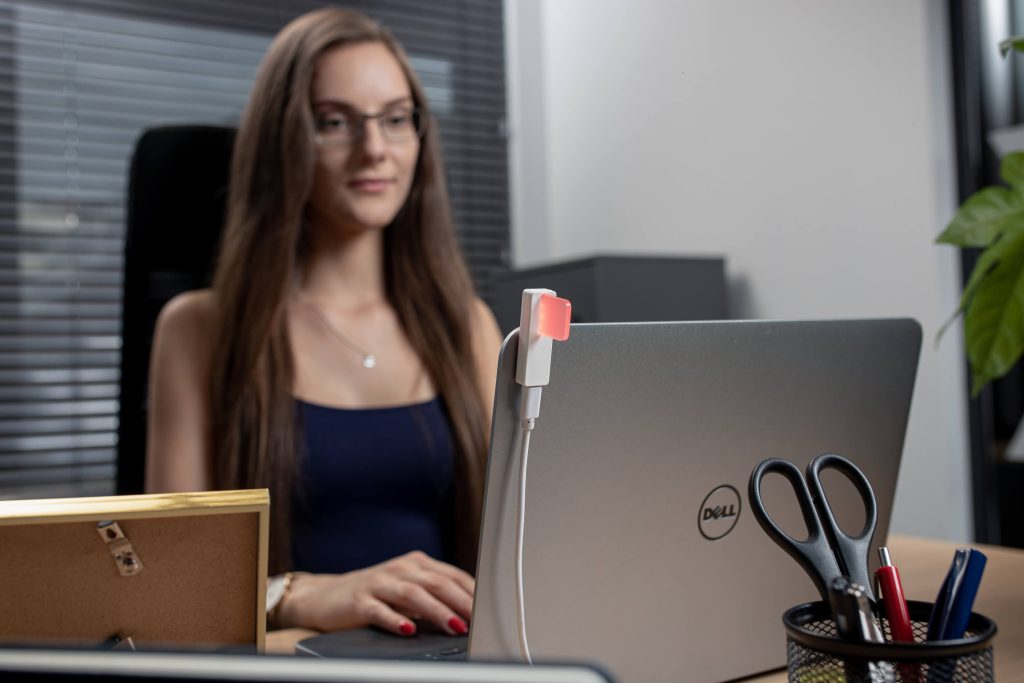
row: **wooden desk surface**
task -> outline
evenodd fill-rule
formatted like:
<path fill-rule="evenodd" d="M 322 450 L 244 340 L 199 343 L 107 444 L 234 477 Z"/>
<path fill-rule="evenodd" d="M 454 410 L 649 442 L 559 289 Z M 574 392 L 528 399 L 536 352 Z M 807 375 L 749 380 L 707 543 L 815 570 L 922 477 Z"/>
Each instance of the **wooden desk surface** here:
<path fill-rule="evenodd" d="M 993 546 L 974 545 L 987 555 L 988 561 L 974 610 L 996 621 L 998 632 L 995 641 L 996 680 L 1002 683 L 1024 683 L 1024 589 L 1020 586 L 1024 580 L 1024 551 Z M 903 536 L 894 536 L 888 541 L 893 560 L 900 572 L 907 599 L 933 601 L 943 578 L 951 563 L 954 549 L 964 545 L 943 541 L 936 541 Z M 270 633 L 267 637 L 267 653 L 293 653 L 295 644 L 316 632 L 303 629 L 289 629 Z M 786 681 L 786 671 L 774 673 L 745 680 L 771 682 Z M 780 648 L 784 646 L 784 637 L 780 637 Z M 801 571 L 794 562 L 793 571 Z M 780 635 L 782 630 L 780 614 Z"/>

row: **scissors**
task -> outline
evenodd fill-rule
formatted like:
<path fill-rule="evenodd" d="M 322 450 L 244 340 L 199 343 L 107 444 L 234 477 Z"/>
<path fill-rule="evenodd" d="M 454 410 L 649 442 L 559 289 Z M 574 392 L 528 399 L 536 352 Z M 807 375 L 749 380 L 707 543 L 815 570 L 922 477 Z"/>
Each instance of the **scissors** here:
<path fill-rule="evenodd" d="M 762 528 L 777 544 L 797 561 L 810 576 L 825 602 L 829 602 L 829 589 L 835 578 L 844 576 L 863 587 L 868 598 L 874 602 L 868 566 L 871 543 L 877 525 L 877 505 L 873 491 L 865 475 L 849 460 L 834 454 L 823 454 L 815 458 L 807 467 L 806 480 L 798 468 L 791 462 L 779 459 L 768 459 L 760 463 L 752 473 L 748 490 L 752 513 Z M 797 498 L 809 536 L 803 541 L 795 540 L 779 527 L 767 513 L 761 498 L 760 488 L 763 477 L 769 473 L 781 474 L 789 481 Z M 842 530 L 836 521 L 821 484 L 820 474 L 823 469 L 833 469 L 838 471 L 854 484 L 865 506 L 866 522 L 859 534 L 851 536 Z"/>

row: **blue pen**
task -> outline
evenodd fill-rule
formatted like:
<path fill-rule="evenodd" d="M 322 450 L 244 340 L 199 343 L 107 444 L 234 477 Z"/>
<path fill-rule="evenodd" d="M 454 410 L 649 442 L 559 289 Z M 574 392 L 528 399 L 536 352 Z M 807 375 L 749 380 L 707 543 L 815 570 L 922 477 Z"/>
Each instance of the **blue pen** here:
<path fill-rule="evenodd" d="M 927 640 L 955 640 L 963 637 L 966 629 L 987 559 L 984 554 L 976 550 L 957 549 L 953 562 L 944 580 L 934 604 L 928 627 Z"/>
<path fill-rule="evenodd" d="M 942 640 L 950 640 L 959 639 L 964 636 L 986 563 L 988 558 L 978 550 L 972 549 L 968 552 L 967 563 L 959 589 L 950 608 L 950 614 Z"/>
<path fill-rule="evenodd" d="M 946 629 L 954 596 L 957 591 L 957 587 L 962 579 L 968 556 L 967 550 L 957 549 L 951 566 L 946 575 L 941 585 L 937 596 L 934 602 L 928 625 L 926 640 L 931 641 L 941 640 Z"/>

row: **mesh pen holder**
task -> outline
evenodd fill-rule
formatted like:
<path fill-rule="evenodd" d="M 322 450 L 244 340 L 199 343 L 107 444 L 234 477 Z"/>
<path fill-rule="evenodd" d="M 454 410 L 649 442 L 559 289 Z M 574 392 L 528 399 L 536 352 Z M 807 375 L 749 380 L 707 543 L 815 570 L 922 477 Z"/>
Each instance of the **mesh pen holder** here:
<path fill-rule="evenodd" d="M 893 681 L 908 681 L 912 683 L 948 683 L 966 681 L 994 681 L 994 660 L 992 642 L 997 630 L 995 623 L 983 615 L 972 612 L 964 638 L 954 640 L 925 642 L 925 636 L 933 604 L 925 602 L 907 601 L 915 643 L 892 643 L 888 623 L 884 618 L 880 620 L 887 643 L 854 643 L 839 638 L 829 605 L 824 602 L 809 603 L 789 609 L 782 617 L 787 634 L 788 680 L 801 683 L 843 681 L 878 683 Z"/>

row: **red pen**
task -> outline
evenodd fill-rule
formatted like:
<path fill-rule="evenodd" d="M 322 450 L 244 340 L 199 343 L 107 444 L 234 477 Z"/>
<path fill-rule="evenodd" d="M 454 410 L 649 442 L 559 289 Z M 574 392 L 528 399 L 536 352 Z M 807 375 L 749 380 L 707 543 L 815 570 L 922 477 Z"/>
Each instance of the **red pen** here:
<path fill-rule="evenodd" d="M 876 574 L 880 587 L 882 605 L 887 619 L 894 642 L 914 642 L 914 637 L 907 607 L 898 571 L 896 567 L 892 565 L 887 547 L 879 547 L 881 565 Z"/>
<path fill-rule="evenodd" d="M 881 596 L 881 604 L 889 624 L 890 631 L 894 642 L 914 642 L 913 631 L 900 578 L 897 568 L 892 565 L 887 547 L 879 547 L 881 565 L 876 572 L 876 578 L 879 584 Z M 918 665 L 907 663 L 900 663 L 899 668 L 902 680 L 911 683 L 920 683 L 921 677 Z"/>

